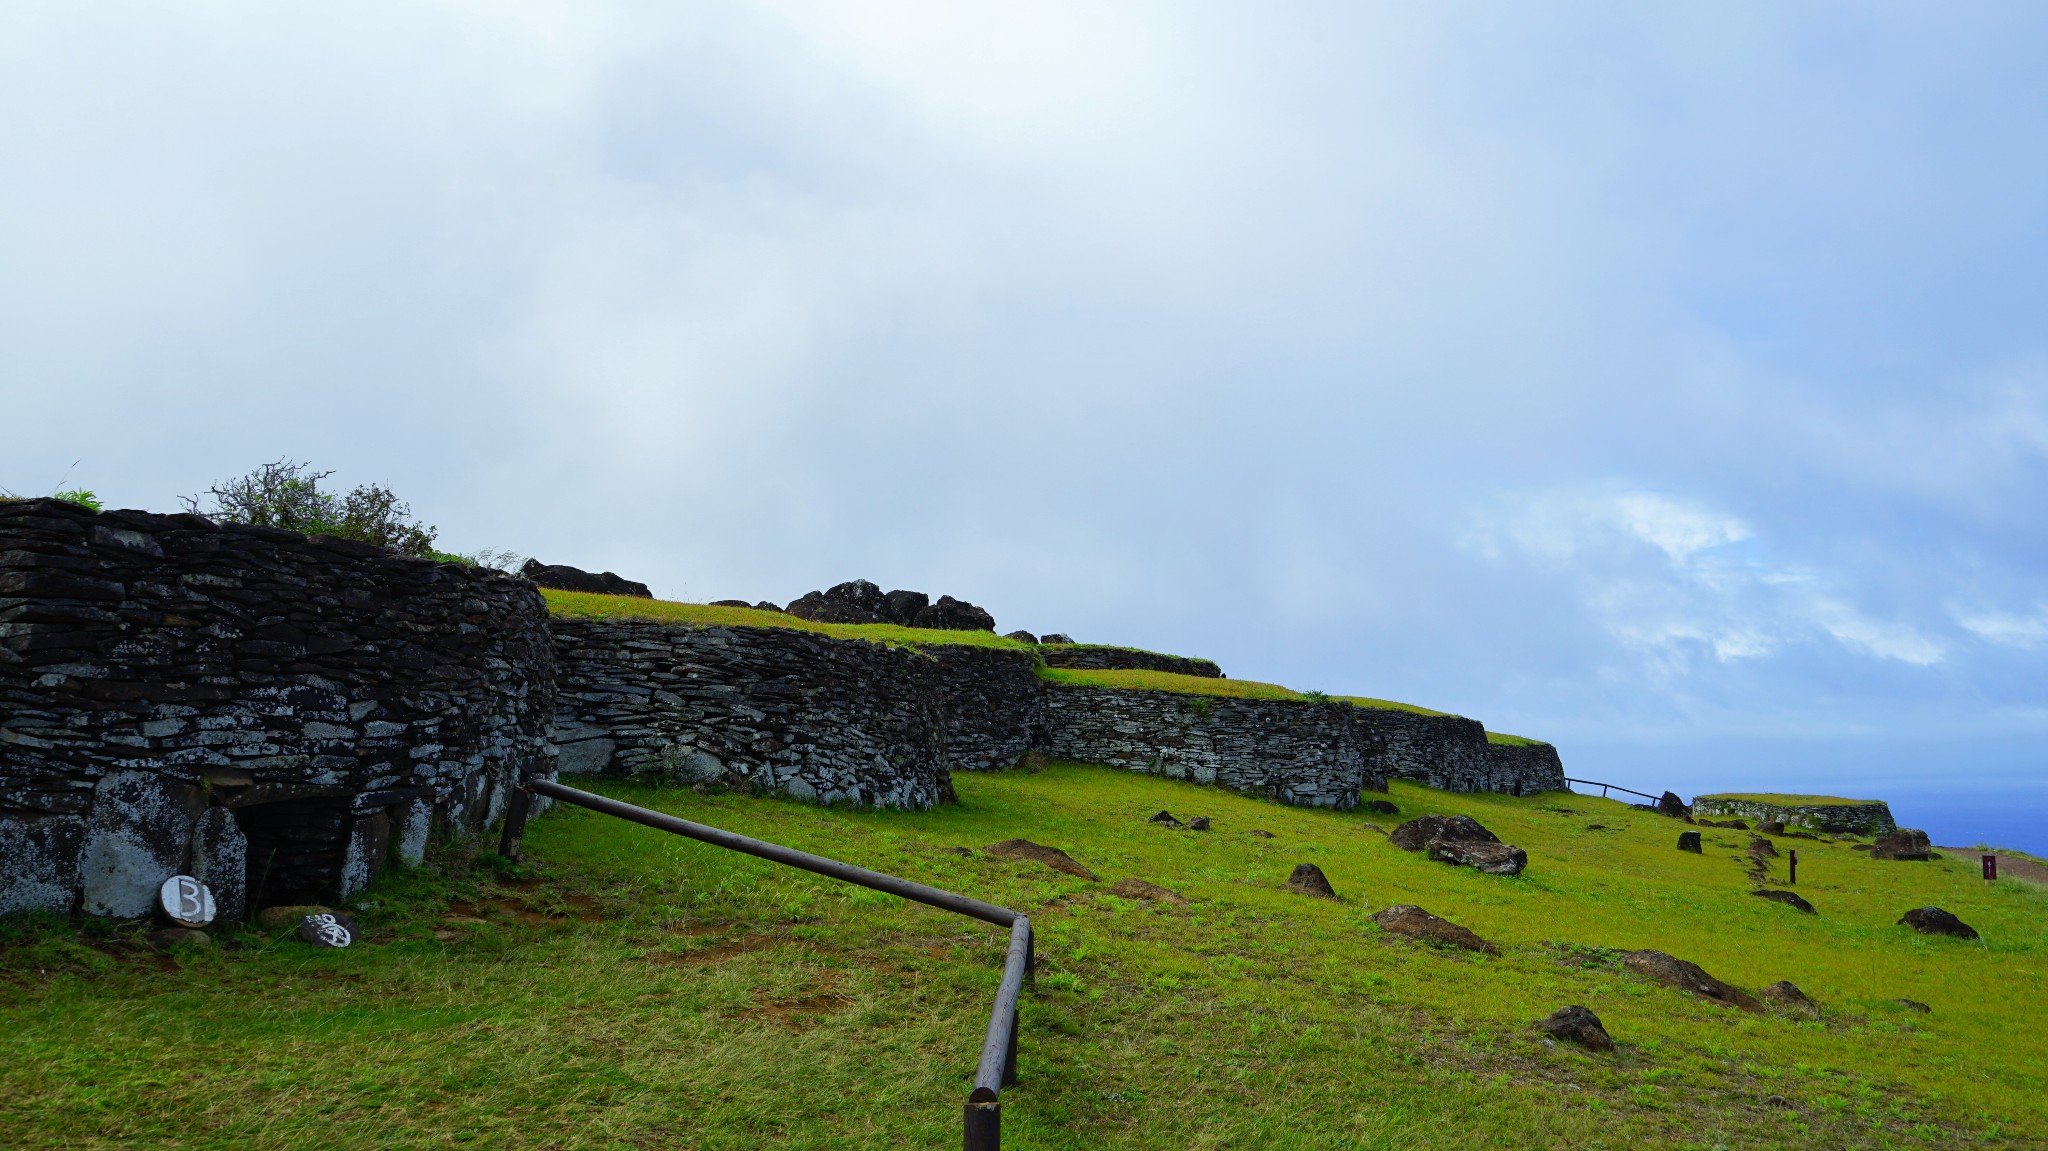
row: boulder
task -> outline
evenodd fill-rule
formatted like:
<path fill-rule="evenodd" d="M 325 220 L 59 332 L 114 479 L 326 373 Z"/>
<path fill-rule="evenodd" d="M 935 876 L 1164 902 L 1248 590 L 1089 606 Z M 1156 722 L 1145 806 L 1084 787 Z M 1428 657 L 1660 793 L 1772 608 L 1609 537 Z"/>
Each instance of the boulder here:
<path fill-rule="evenodd" d="M 521 568 L 518 574 L 539 586 L 558 590 L 652 598 L 651 592 L 645 584 L 625 579 L 611 572 L 593 573 L 566 565 L 546 565 L 530 558 Z"/>
<path fill-rule="evenodd" d="M 984 848 L 985 853 L 998 858 L 1019 859 L 1036 861 L 1061 872 L 1092 880 L 1097 878 L 1093 872 L 1070 857 L 1063 850 L 1021 839 L 1009 839 Z"/>
<path fill-rule="evenodd" d="M 1470 867 L 1488 874 L 1513 876 L 1520 874 L 1527 866 L 1527 856 L 1524 849 L 1503 843 L 1436 839 L 1429 844 L 1428 855 L 1432 860 Z"/>
<path fill-rule="evenodd" d="M 1891 1002 L 1905 1009 L 1922 1013 L 1931 1013 L 1932 1007 L 1922 1002 L 1903 998 L 1894 998 Z"/>
<path fill-rule="evenodd" d="M 1208 831 L 1211 825 L 1208 816 L 1197 816 L 1190 819 L 1187 824 L 1187 828 L 1192 831 Z"/>
<path fill-rule="evenodd" d="M 970 603 L 943 594 L 937 602 L 920 610 L 916 615 L 912 626 L 923 629 L 956 630 L 981 630 L 994 632 L 996 622 L 988 612 Z"/>
<path fill-rule="evenodd" d="M 1793 907 L 1804 914 L 1818 914 L 1812 904 L 1795 892 L 1784 890 L 1761 889 L 1750 892 L 1754 896 Z"/>
<path fill-rule="evenodd" d="M 304 916 L 297 924 L 296 935 L 302 941 L 317 948 L 336 949 L 349 947 L 360 939 L 360 930 L 353 917 L 343 912 L 322 912 Z"/>
<path fill-rule="evenodd" d="M 1656 808 L 1659 814 L 1676 818 L 1687 818 L 1690 814 L 1690 808 L 1679 796 L 1667 789 L 1657 801 Z"/>
<path fill-rule="evenodd" d="M 1923 830 L 1902 828 L 1878 837 L 1870 848 L 1871 859 L 1910 861 L 1926 861 L 1930 858 L 1931 846 L 1928 835 Z"/>
<path fill-rule="evenodd" d="M 926 593 L 901 589 L 888 592 L 882 596 L 879 614 L 885 622 L 907 627 L 914 626 L 919 614 L 929 606 L 930 600 Z"/>
<path fill-rule="evenodd" d="M 187 870 L 193 831 L 206 811 L 207 798 L 198 786 L 155 772 L 114 772 L 101 777 L 94 788 L 87 835 L 79 862 L 82 910 L 87 914 L 133 919 L 148 916 L 156 905 L 158 891 L 164 880 Z"/>
<path fill-rule="evenodd" d="M 1147 881 L 1131 878 L 1117 880 L 1110 888 L 1111 893 L 1126 898 L 1160 902 L 1175 905 L 1185 905 L 1189 903 L 1188 899 L 1164 887 Z"/>
<path fill-rule="evenodd" d="M 1273 833 L 1259 829 L 1253 829 L 1246 832 L 1247 835 L 1266 839 L 1276 838 Z"/>
<path fill-rule="evenodd" d="M 1971 940 L 1980 939 L 1979 933 L 1950 912 L 1940 908 L 1930 906 L 1910 910 L 1897 922 L 1924 934 L 1936 934 Z"/>
<path fill-rule="evenodd" d="M 1296 866 L 1284 885 L 1285 889 L 1301 894 L 1334 900 L 1340 899 L 1319 867 L 1308 862 Z"/>
<path fill-rule="evenodd" d="M 721 599 L 710 601 L 709 606 L 715 606 L 741 608 L 749 608 L 752 606 L 747 601 L 736 599 Z"/>
<path fill-rule="evenodd" d="M 1498 843 L 1498 838 L 1471 817 L 1462 815 L 1448 816 L 1429 815 L 1416 818 L 1400 825 L 1389 835 L 1394 846 L 1407 851 L 1423 851 L 1435 839 Z"/>
<path fill-rule="evenodd" d="M 1162 809 L 1149 818 L 1147 822 L 1178 828 L 1182 826 L 1181 821 L 1174 817 L 1167 811 Z"/>
<path fill-rule="evenodd" d="M 1399 814 L 1399 808 L 1393 803 L 1386 800 L 1375 799 L 1365 801 L 1359 804 L 1359 809 L 1368 813 L 1387 815 Z"/>
<path fill-rule="evenodd" d="M 1757 836 L 1752 836 L 1748 845 L 1747 850 L 1750 854 L 1759 858 L 1775 858 L 1779 855 L 1774 843 L 1767 839 Z"/>
<path fill-rule="evenodd" d="M 1010 633 L 1006 633 L 1004 638 L 1035 645 L 1040 642 L 1038 637 L 1027 631 L 1018 630 Z"/>
<path fill-rule="evenodd" d="M 1760 823 L 1758 830 L 1767 835 L 1784 835 L 1786 830 L 1784 822 L 1777 820 L 1765 820 Z"/>
<path fill-rule="evenodd" d="M 1701 833 L 1697 831 L 1689 831 L 1679 834 L 1677 845 L 1678 850 L 1699 854 L 1703 853 Z"/>
<path fill-rule="evenodd" d="M 785 614 L 782 607 L 771 602 L 763 600 L 753 605 L 756 610 L 768 611 L 780 614 Z"/>
<path fill-rule="evenodd" d="M 1614 1045 L 1597 1015 L 1584 1006 L 1571 1005 L 1562 1008 L 1534 1024 L 1537 1029 L 1556 1039 L 1573 1043 L 1593 1051 L 1604 1052 L 1613 1050 Z"/>
<path fill-rule="evenodd" d="M 1816 1018 L 1820 1012 L 1817 1004 L 1795 985 L 1788 981 L 1781 980 L 1761 989 L 1757 996 L 1769 1005 L 1787 1011 Z"/>
<path fill-rule="evenodd" d="M 1062 633 L 1048 633 L 1041 637 L 1039 642 L 1050 645 L 1071 645 L 1077 642 L 1067 635 Z"/>
<path fill-rule="evenodd" d="M 1711 976 L 1698 966 L 1658 951 L 1645 949 L 1632 951 L 1623 956 L 1621 962 L 1625 969 L 1664 985 L 1719 1003 L 1755 1012 L 1762 1010 L 1762 1004 L 1754 997 Z"/>
<path fill-rule="evenodd" d="M 1466 928 L 1436 916 L 1415 905 L 1397 904 L 1372 914 L 1369 918 L 1388 933 L 1437 945 L 1490 954 L 1497 953 L 1498 949 Z"/>
<path fill-rule="evenodd" d="M 878 586 L 867 580 L 854 580 L 835 585 L 823 592 L 813 591 L 791 602 L 786 609 L 787 613 L 814 622 L 852 624 L 869 624 L 886 622 L 882 612 L 886 599 Z"/>

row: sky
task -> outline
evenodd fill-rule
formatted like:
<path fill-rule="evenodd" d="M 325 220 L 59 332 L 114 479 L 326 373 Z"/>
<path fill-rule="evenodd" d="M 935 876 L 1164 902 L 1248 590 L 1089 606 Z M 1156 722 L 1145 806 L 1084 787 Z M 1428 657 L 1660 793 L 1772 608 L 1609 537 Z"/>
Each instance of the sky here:
<path fill-rule="evenodd" d="M 13 3 L 0 21 L 0 486 L 26 496 L 83 485 L 113 505 L 156 509 L 281 456 L 396 489 L 454 551 L 495 548 L 647 581 L 664 599 L 788 599 L 853 577 L 972 600 L 1012 627 L 1214 658 L 1234 677 L 1417 702 L 1558 744 L 1570 775 L 1654 791 L 1774 790 L 1881 797 L 1940 842 L 2048 849 L 2048 210 L 2048 7 L 2030 3 L 860 3 Z"/>

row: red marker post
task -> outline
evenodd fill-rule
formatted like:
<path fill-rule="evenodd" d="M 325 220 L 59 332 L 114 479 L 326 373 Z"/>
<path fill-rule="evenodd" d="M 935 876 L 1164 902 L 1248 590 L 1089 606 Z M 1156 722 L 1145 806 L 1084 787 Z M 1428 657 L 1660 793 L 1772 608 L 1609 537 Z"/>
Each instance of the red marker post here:
<path fill-rule="evenodd" d="M 1995 881 L 1997 877 L 1997 857 L 1992 854 L 1984 854 L 1982 858 L 1982 866 L 1983 878 L 1987 881 Z"/>

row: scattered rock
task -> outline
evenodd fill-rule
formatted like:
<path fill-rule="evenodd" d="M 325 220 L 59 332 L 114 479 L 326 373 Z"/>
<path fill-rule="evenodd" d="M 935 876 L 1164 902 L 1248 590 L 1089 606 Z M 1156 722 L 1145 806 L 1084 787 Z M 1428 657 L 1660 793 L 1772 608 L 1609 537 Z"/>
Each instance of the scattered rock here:
<path fill-rule="evenodd" d="M 900 589 L 886 592 L 868 580 L 852 580 L 834 586 L 822 592 L 813 591 L 791 602 L 786 609 L 788 614 L 816 622 L 854 624 L 893 624 L 899 626 L 948 630 L 994 630 L 994 618 L 978 607 L 942 594 L 934 604 L 925 593 Z"/>
<path fill-rule="evenodd" d="M 1006 633 L 1004 638 L 1035 645 L 1040 642 L 1039 638 L 1028 631 L 1018 630 L 1010 633 Z"/>
<path fill-rule="evenodd" d="M 1047 633 L 1041 637 L 1040 643 L 1051 645 L 1073 645 L 1076 641 L 1064 633 Z"/>
<path fill-rule="evenodd" d="M 1205 831 L 1210 830 L 1210 819 L 1204 815 L 1190 818 L 1187 824 L 1187 828 L 1192 831 Z"/>
<path fill-rule="evenodd" d="M 895 590 L 884 594 L 879 612 L 884 621 L 902 626 L 914 626 L 918 617 L 931 603 L 926 593 L 903 590 Z"/>
<path fill-rule="evenodd" d="M 1757 836 L 1752 836 L 1748 845 L 1747 850 L 1750 854 L 1759 858 L 1775 858 L 1779 855 L 1774 843 L 1767 839 Z"/>
<path fill-rule="evenodd" d="M 296 934 L 299 939 L 318 948 L 342 949 L 350 946 L 359 939 L 359 929 L 353 917 L 343 912 L 323 912 L 304 916 L 298 923 Z"/>
<path fill-rule="evenodd" d="M 1109 890 L 1114 894 L 1127 898 L 1153 901 L 1177 905 L 1185 905 L 1189 903 L 1188 899 L 1165 887 L 1146 881 L 1133 878 L 1117 880 Z"/>
<path fill-rule="evenodd" d="M 1679 834 L 1677 845 L 1678 850 L 1699 854 L 1703 853 L 1701 833 L 1697 831 L 1689 831 Z"/>
<path fill-rule="evenodd" d="M 1889 1001 L 1903 1008 L 1922 1013 L 1931 1013 L 1932 1009 L 1929 1005 L 1918 1001 L 1902 998 L 1896 998 Z"/>
<path fill-rule="evenodd" d="M 970 603 L 943 594 L 936 603 L 924 608 L 917 613 L 911 626 L 926 629 L 995 631 L 995 621 L 988 612 Z"/>
<path fill-rule="evenodd" d="M 1402 823 L 1389 836 L 1394 846 L 1407 851 L 1421 851 L 1428 847 L 1432 840 L 1439 839 L 1498 843 L 1498 838 L 1471 817 L 1463 815 L 1447 816 L 1427 815 Z"/>
<path fill-rule="evenodd" d="M 1815 1017 L 1820 1014 L 1818 1005 L 1795 985 L 1788 981 L 1782 980 L 1760 989 L 1759 998 L 1772 1006 L 1795 1013 Z"/>
<path fill-rule="evenodd" d="M 780 614 L 786 614 L 782 607 L 771 602 L 763 600 L 753 605 L 756 610 L 768 611 Z"/>
<path fill-rule="evenodd" d="M 276 931 L 295 927 L 305 916 L 330 913 L 330 908 L 318 905 L 281 905 L 262 909 L 256 916 L 256 923 L 265 930 Z"/>
<path fill-rule="evenodd" d="M 1764 820 L 1759 826 L 1758 830 L 1767 835 L 1784 835 L 1786 830 L 1784 822 L 1776 820 Z"/>
<path fill-rule="evenodd" d="M 1910 910 L 1897 922 L 1924 934 L 1936 934 L 1971 940 L 1980 939 L 1979 933 L 1950 912 L 1940 908 L 1930 906 Z"/>
<path fill-rule="evenodd" d="M 568 591 L 652 598 L 651 592 L 645 584 L 625 579 L 611 572 L 593 573 L 565 565 L 545 565 L 534 559 L 528 559 L 518 574 L 539 586 Z"/>
<path fill-rule="evenodd" d="M 1093 872 L 1073 859 L 1062 850 L 1021 839 L 1011 839 L 987 846 L 984 850 L 986 854 L 999 858 L 1019 859 L 1039 862 L 1058 871 L 1092 880 L 1098 879 Z"/>
<path fill-rule="evenodd" d="M 741 608 L 749 608 L 752 606 L 747 601 L 736 599 L 721 599 L 710 601 L 709 606 L 715 606 Z"/>
<path fill-rule="evenodd" d="M 1676 818 L 1687 818 L 1690 814 L 1690 809 L 1683 799 L 1667 789 L 1657 801 L 1656 808 L 1659 814 Z"/>
<path fill-rule="evenodd" d="M 1340 899 L 1319 867 L 1309 863 L 1303 863 L 1296 866 L 1284 885 L 1285 889 L 1301 894 L 1334 900 Z"/>
<path fill-rule="evenodd" d="M 1393 803 L 1387 800 L 1375 799 L 1364 801 L 1359 805 L 1359 809 L 1369 813 L 1390 815 L 1399 814 L 1399 808 Z"/>
<path fill-rule="evenodd" d="M 972 850 L 964 846 L 950 846 L 941 849 L 942 853 L 950 854 L 962 857 L 973 857 Z"/>
<path fill-rule="evenodd" d="M 1874 845 L 1858 843 L 1851 846 L 1851 851 L 1870 852 L 1874 850 Z"/>
<path fill-rule="evenodd" d="M 1489 954 L 1497 953 L 1498 949 L 1466 928 L 1436 916 L 1415 905 L 1397 904 L 1372 914 L 1369 918 L 1389 933 L 1433 944 Z"/>
<path fill-rule="evenodd" d="M 1428 855 L 1433 860 L 1471 867 L 1484 873 L 1510 876 L 1520 874 L 1527 866 L 1527 856 L 1524 849 L 1503 843 L 1437 839 L 1430 841 Z"/>
<path fill-rule="evenodd" d="M 1593 1051 L 1604 1052 L 1613 1050 L 1614 1044 L 1597 1015 L 1588 1008 L 1580 1005 L 1571 1005 L 1559 1009 L 1533 1026 L 1554 1038 L 1577 1044 Z"/>
<path fill-rule="evenodd" d="M 1928 835 L 1922 830 L 1906 828 L 1901 828 L 1876 838 L 1870 849 L 1872 859 L 1908 861 L 1924 861 L 1930 859 L 1931 845 Z"/>
<path fill-rule="evenodd" d="M 206 931 L 180 927 L 172 927 L 155 930 L 148 933 L 146 937 L 151 945 L 159 950 L 167 950 L 179 946 L 192 946 L 211 947 L 214 941 Z"/>
<path fill-rule="evenodd" d="M 1260 829 L 1253 829 L 1246 832 L 1247 835 L 1267 839 L 1275 838 L 1274 834 Z"/>
<path fill-rule="evenodd" d="M 1149 818 L 1148 822 L 1165 825 L 1177 828 L 1183 826 L 1181 822 L 1165 810 L 1161 810 Z"/>
<path fill-rule="evenodd" d="M 1749 830 L 1749 825 L 1745 820 L 1737 819 L 1722 821 L 1700 819 L 1696 821 L 1699 826 L 1724 829 Z"/>
<path fill-rule="evenodd" d="M 1754 896 L 1793 907 L 1805 914 L 1818 914 L 1811 903 L 1795 892 L 1784 890 L 1763 889 L 1750 892 Z"/>
<path fill-rule="evenodd" d="M 1629 952 L 1620 960 L 1625 969 L 1664 985 L 1716 1002 L 1754 1012 L 1762 1010 L 1762 1005 L 1756 998 L 1711 976 L 1697 965 L 1654 950 L 1643 949 Z"/>

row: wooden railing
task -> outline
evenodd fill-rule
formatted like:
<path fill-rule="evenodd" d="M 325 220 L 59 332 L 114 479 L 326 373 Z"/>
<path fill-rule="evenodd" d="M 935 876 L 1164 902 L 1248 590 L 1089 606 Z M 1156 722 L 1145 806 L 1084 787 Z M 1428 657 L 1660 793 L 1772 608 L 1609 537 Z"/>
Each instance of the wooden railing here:
<path fill-rule="evenodd" d="M 1008 953 L 984 1041 L 974 1087 L 963 1108 L 963 1145 L 966 1151 L 999 1151 L 1002 1088 L 1017 1083 L 1018 1004 L 1022 988 L 1034 969 L 1034 938 L 1030 918 L 1016 911 L 918 883 L 665 814 L 537 778 L 527 780 L 513 793 L 501 835 L 500 854 L 517 860 L 533 794 L 540 795 L 695 840 L 894 895 L 1010 929 Z"/>
<path fill-rule="evenodd" d="M 1617 785 L 1596 781 L 1573 779 L 1568 777 L 1564 780 L 1568 785 L 1577 784 L 1600 787 L 1602 797 L 1608 797 L 1609 789 L 1623 792 L 1650 800 L 1655 805 L 1662 797 L 1637 791 Z"/>

